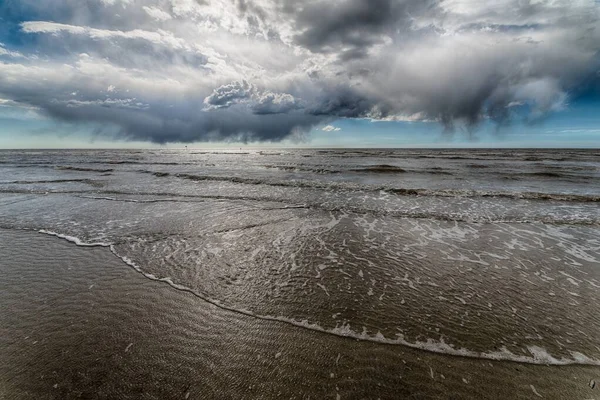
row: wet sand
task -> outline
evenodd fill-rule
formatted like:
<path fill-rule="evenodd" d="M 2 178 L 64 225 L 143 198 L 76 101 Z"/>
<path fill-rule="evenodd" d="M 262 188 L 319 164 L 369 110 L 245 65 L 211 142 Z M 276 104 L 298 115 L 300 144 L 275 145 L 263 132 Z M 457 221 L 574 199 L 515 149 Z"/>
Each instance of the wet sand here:
<path fill-rule="evenodd" d="M 0 399 L 130 398 L 157 399 L 325 399 L 533 399 L 600 399 L 600 388 L 590 388 L 591 380 L 600 381 L 600 368 L 593 366 L 548 366 L 443 355 L 409 348 L 357 340 L 309 330 L 283 323 L 258 319 L 222 309 L 184 291 L 180 291 L 165 283 L 149 280 L 125 264 L 105 248 L 80 247 L 61 239 L 34 232 L 0 229 L 0 361 Z"/>

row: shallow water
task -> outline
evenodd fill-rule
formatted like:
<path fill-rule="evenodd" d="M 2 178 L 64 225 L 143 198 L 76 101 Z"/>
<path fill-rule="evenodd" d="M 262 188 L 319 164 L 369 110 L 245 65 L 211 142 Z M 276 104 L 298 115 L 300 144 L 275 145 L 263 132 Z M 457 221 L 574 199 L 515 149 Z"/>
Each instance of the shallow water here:
<path fill-rule="evenodd" d="M 407 348 L 483 360 L 510 360 L 523 364 L 600 365 L 600 152 L 592 150 L 376 150 L 162 151 L 0 151 L 0 228 L 36 231 L 65 238 L 79 245 L 98 245 L 151 279 L 182 290 L 234 314 L 263 323 L 279 323 L 300 330 L 356 339 L 388 348 Z"/>

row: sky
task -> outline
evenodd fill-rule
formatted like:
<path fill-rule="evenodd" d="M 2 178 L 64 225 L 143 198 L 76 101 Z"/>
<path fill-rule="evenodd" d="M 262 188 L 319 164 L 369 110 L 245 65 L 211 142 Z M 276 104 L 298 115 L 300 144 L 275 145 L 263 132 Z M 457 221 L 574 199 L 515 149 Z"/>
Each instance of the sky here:
<path fill-rule="evenodd" d="M 224 147 L 600 147 L 600 1 L 594 0 L 79 0 L 0 0 L 0 148 L 173 147 L 191 146 Z"/>

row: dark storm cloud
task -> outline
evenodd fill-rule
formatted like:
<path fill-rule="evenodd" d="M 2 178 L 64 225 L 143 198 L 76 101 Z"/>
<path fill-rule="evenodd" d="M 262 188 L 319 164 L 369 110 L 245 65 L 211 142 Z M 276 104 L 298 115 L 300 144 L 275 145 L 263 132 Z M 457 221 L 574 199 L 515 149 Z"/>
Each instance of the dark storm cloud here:
<path fill-rule="evenodd" d="M 347 87 L 336 87 L 327 89 L 316 101 L 308 111 L 313 115 L 328 116 L 332 116 L 340 118 L 369 118 L 374 106 L 383 102 L 376 98 L 369 98 L 354 89 Z"/>
<path fill-rule="evenodd" d="M 305 132 L 316 124 L 326 120 L 323 116 L 315 116 L 300 112 L 292 112 L 292 108 L 287 107 L 280 113 L 275 107 L 272 94 L 266 95 L 267 99 L 256 103 L 249 114 L 245 108 L 233 107 L 213 110 L 209 112 L 201 112 L 203 105 L 201 101 L 188 99 L 184 104 L 161 104 L 159 99 L 154 100 L 152 105 L 140 102 L 135 99 L 115 99 L 108 97 L 101 100 L 78 100 L 70 99 L 43 101 L 50 95 L 45 93 L 34 93 L 25 90 L 20 93 L 16 90 L 10 94 L 19 103 L 32 105 L 44 111 L 48 115 L 59 120 L 74 123 L 99 123 L 113 128 L 106 131 L 131 140 L 150 140 L 157 143 L 225 140 L 248 141 L 278 141 L 285 137 Z"/>
<path fill-rule="evenodd" d="M 60 115 L 54 114 L 63 120 L 72 118 L 76 121 L 84 122 L 96 119 L 103 122 L 109 121 L 119 128 L 118 134 L 132 140 L 151 140 L 157 143 L 207 141 L 221 140 L 250 141 L 278 141 L 285 137 L 305 131 L 315 124 L 319 123 L 321 119 L 301 114 L 281 114 L 255 115 L 229 110 L 218 110 L 205 115 L 195 117 L 188 115 L 183 118 L 177 118 L 171 114 L 167 115 L 143 113 L 133 113 L 122 110 L 114 111 L 107 111 L 103 116 L 95 108 L 88 112 L 64 114 L 64 109 L 59 109 Z"/>
<path fill-rule="evenodd" d="M 503 123 L 516 116 L 531 121 L 566 107 L 571 97 L 597 88 L 600 53 L 599 5 L 593 1 L 465 0 L 284 0 L 11 0 L 0 3 L 0 17 L 19 28 L 9 36 L 0 29 L 0 99 L 6 104 L 22 104 L 53 118 L 69 122 L 107 125 L 121 137 L 158 142 L 208 140 L 280 140 L 336 118 L 359 118 L 438 121 L 450 129 L 459 123 L 474 128 L 483 118 Z"/>
<path fill-rule="evenodd" d="M 365 57 L 370 46 L 383 42 L 384 36 L 398 30 L 405 30 L 410 26 L 412 14 L 419 14 L 434 2 L 427 0 L 345 0 L 341 2 L 322 0 L 316 2 L 312 2 L 298 12 L 296 16 L 296 25 L 301 32 L 295 37 L 296 42 L 312 51 L 321 52 L 330 52 L 343 49 L 342 60 L 358 57 Z"/>
<path fill-rule="evenodd" d="M 159 89 L 151 95 L 147 91 L 144 99 L 138 98 L 136 93 L 120 93 L 123 89 L 110 85 L 103 90 L 85 85 L 86 77 L 79 74 L 64 76 L 71 72 L 69 66 L 64 66 L 62 71 L 38 71 L 55 81 L 47 83 L 34 76 L 14 83 L 11 73 L 0 77 L 0 97 L 11 97 L 15 103 L 32 106 L 46 115 L 59 120 L 74 123 L 97 123 L 109 127 L 102 132 L 111 132 L 119 137 L 134 140 L 149 140 L 156 143 L 231 140 L 242 141 L 278 141 L 284 138 L 301 134 L 330 117 L 313 115 L 304 112 L 292 95 L 261 90 L 245 81 L 232 83 L 220 86 L 207 96 L 189 91 L 186 96 L 174 95 Z M 96 64 L 88 55 L 81 58 L 82 70 L 98 70 L 102 64 Z M 149 83 L 161 86 L 160 80 Z M 16 72 L 20 73 L 20 68 L 15 67 Z"/>

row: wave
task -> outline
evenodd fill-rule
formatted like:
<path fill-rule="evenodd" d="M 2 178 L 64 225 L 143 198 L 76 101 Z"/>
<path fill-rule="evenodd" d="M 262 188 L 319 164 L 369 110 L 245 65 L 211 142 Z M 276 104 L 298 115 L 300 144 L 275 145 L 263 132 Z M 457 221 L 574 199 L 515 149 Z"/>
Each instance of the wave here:
<path fill-rule="evenodd" d="M 346 172 L 350 172 L 382 174 L 405 173 L 443 175 L 454 175 L 451 173 L 442 169 L 444 168 L 436 167 L 427 170 L 409 170 L 399 167 L 385 164 L 375 165 L 370 165 L 348 169 L 333 169 L 329 167 L 316 165 L 297 164 L 295 165 L 264 165 L 265 168 L 271 169 L 275 169 L 287 172 L 306 172 L 318 174 L 337 174 Z"/>
<path fill-rule="evenodd" d="M 379 165 L 375 165 L 367 166 L 359 168 L 352 169 L 351 171 L 356 172 L 380 173 L 402 173 L 407 172 L 406 170 L 396 166 L 384 164 Z"/>
<path fill-rule="evenodd" d="M 112 164 L 116 165 L 125 164 L 135 164 L 135 165 L 139 164 L 160 165 L 184 165 L 189 163 L 177 162 L 160 162 L 138 161 L 124 161 L 120 160 L 118 161 L 102 161 L 94 162 L 92 163 L 101 164 Z"/>
<path fill-rule="evenodd" d="M 560 180 L 563 182 L 578 183 L 585 183 L 593 180 L 598 179 L 590 176 L 579 176 L 574 174 L 553 172 L 534 172 L 532 173 L 517 173 L 504 175 L 500 175 L 501 179 L 505 180 L 518 181 L 527 181 L 532 179 L 545 180 L 547 179 Z"/>
<path fill-rule="evenodd" d="M 538 178 L 555 178 L 572 181 L 586 181 L 596 179 L 598 179 L 591 176 L 578 175 L 576 171 L 563 171 L 559 172 L 549 171 L 544 171 L 542 172 L 535 172 L 515 174 L 514 177 L 518 179 L 519 178 L 537 177 Z"/>
<path fill-rule="evenodd" d="M 83 199 L 100 200 L 129 203 L 140 203 L 144 204 L 155 203 L 159 203 L 176 202 L 183 203 L 200 202 L 198 201 L 189 200 L 183 199 L 174 198 L 158 199 L 142 199 L 120 198 L 104 196 L 88 196 L 82 195 L 80 196 L 74 196 Z"/>
<path fill-rule="evenodd" d="M 93 161 L 86 161 L 85 164 L 92 164 L 115 165 L 163 165 L 167 166 L 188 165 L 196 165 L 199 163 L 191 162 L 161 162 L 155 161 L 133 160 L 97 160 Z"/>
<path fill-rule="evenodd" d="M 489 166 L 488 165 L 472 163 L 471 164 L 467 164 L 467 167 L 477 169 L 482 169 L 489 168 Z"/>
<path fill-rule="evenodd" d="M 34 184 L 57 183 L 84 183 L 89 184 L 95 186 L 102 186 L 102 183 L 89 179 L 52 179 L 48 180 L 34 180 L 30 181 L 26 180 L 22 180 L 12 181 L 0 183 L 1 184 L 15 184 L 24 185 Z"/>
<path fill-rule="evenodd" d="M 105 169 L 87 168 L 83 167 L 65 166 L 56 166 L 55 169 L 60 170 L 69 170 L 73 171 L 90 172 L 105 173 L 112 172 L 115 170 L 111 168 Z"/>
<path fill-rule="evenodd" d="M 173 175 L 179 178 L 195 181 L 223 181 L 235 183 L 254 185 L 282 186 L 285 187 L 304 187 L 325 188 L 331 187 L 333 186 L 329 183 L 314 181 L 302 181 L 298 180 L 284 181 L 270 181 L 258 178 L 247 178 L 231 176 L 230 177 L 222 176 L 198 175 L 183 173 Z"/>
<path fill-rule="evenodd" d="M 281 316 L 262 315 L 246 309 L 235 308 L 226 304 L 219 300 L 211 298 L 191 288 L 173 281 L 171 277 L 160 277 L 144 271 L 143 267 L 139 265 L 129 258 L 118 253 L 113 243 L 97 242 L 89 243 L 76 237 L 42 229 L 37 232 L 66 240 L 78 246 L 89 247 L 103 247 L 107 248 L 124 263 L 145 277 L 154 281 L 166 283 L 177 290 L 189 293 L 221 309 L 253 318 L 269 321 L 284 323 L 300 328 L 340 337 L 364 341 L 374 342 L 386 345 L 398 345 L 429 352 L 447 355 L 498 361 L 510 361 L 520 363 L 544 365 L 589 365 L 600 366 L 600 360 L 591 358 L 579 352 L 570 351 L 572 358 L 557 358 L 548 353 L 545 349 L 538 346 L 526 346 L 530 355 L 524 355 L 514 354 L 504 347 L 497 351 L 485 352 L 472 351 L 465 348 L 457 348 L 443 340 L 428 339 L 424 341 L 411 342 L 404 339 L 403 335 L 399 334 L 394 338 L 387 338 L 379 332 L 374 335 L 370 335 L 364 331 L 360 332 L 354 331 L 350 324 L 339 325 L 334 328 L 325 328 L 316 323 L 312 323 L 307 320 L 297 320 L 292 318 Z"/>
<path fill-rule="evenodd" d="M 59 233 L 43 229 L 41 229 L 37 232 L 44 234 L 57 237 L 66 240 L 75 244 L 79 246 L 86 247 L 107 247 L 111 246 L 111 243 L 105 242 L 86 242 L 77 237 Z"/>
<path fill-rule="evenodd" d="M 195 181 L 223 181 L 242 184 L 255 185 L 263 185 L 279 187 L 296 187 L 309 188 L 375 192 L 380 191 L 406 196 L 426 196 L 472 198 L 500 198 L 534 200 L 548 200 L 570 202 L 600 202 L 600 195 L 533 192 L 521 192 L 485 190 L 450 189 L 399 188 L 384 186 L 367 186 L 353 183 L 341 182 L 331 182 L 299 180 L 276 181 L 257 178 L 252 178 L 200 175 L 182 173 L 173 175 L 179 178 Z"/>
<path fill-rule="evenodd" d="M 249 152 L 231 151 L 217 151 L 211 152 L 205 151 L 207 152 L 195 152 L 190 154 L 203 154 L 222 155 L 246 155 L 253 154 Z"/>
<path fill-rule="evenodd" d="M 134 203 L 195 203 L 210 200 L 252 201 L 276 203 L 284 204 L 280 209 L 311 209 L 329 212 L 336 212 L 369 215 L 378 217 L 397 218 L 424 219 L 454 222 L 491 224 L 502 223 L 540 223 L 554 225 L 600 226 L 600 221 L 596 216 L 572 215 L 559 216 L 553 215 L 538 215 L 534 214 L 513 216 L 509 215 L 475 215 L 471 213 L 459 213 L 408 208 L 397 210 L 357 207 L 348 205 L 336 206 L 329 206 L 320 202 L 309 202 L 301 204 L 290 204 L 293 200 L 285 199 L 269 196 L 209 194 L 185 194 L 169 192 L 130 192 L 114 190 L 92 191 L 76 191 L 56 190 L 52 191 L 40 190 L 4 190 L 0 189 L 0 193 L 44 195 L 68 195 L 80 198 L 92 200 Z"/>
<path fill-rule="evenodd" d="M 412 172 L 423 173 L 437 175 L 454 175 L 453 173 L 446 171 L 443 168 L 439 167 L 435 167 L 428 170 L 420 171 L 410 171 Z"/>
<path fill-rule="evenodd" d="M 384 190 L 393 193 L 403 195 L 426 196 L 476 198 L 500 198 L 526 200 L 548 200 L 570 202 L 600 202 L 600 195 L 567 194 L 559 193 L 528 192 L 493 191 L 457 189 L 413 189 L 393 188 L 385 189 Z"/>
<path fill-rule="evenodd" d="M 101 196 L 75 195 L 77 197 L 86 199 L 133 203 L 192 203 L 208 199 L 214 200 L 255 201 L 275 202 L 286 204 L 276 209 L 311 209 L 329 212 L 335 212 L 355 214 L 366 214 L 378 217 L 424 219 L 453 222 L 482 223 L 490 224 L 499 223 L 540 223 L 558 225 L 574 225 L 591 226 L 600 225 L 600 220 L 580 217 L 574 218 L 572 216 L 560 218 L 549 216 L 506 216 L 499 218 L 487 216 L 476 216 L 472 215 L 464 216 L 449 214 L 445 214 L 441 211 L 437 213 L 429 211 L 422 211 L 410 209 L 402 210 L 388 210 L 364 208 L 349 206 L 329 207 L 320 203 L 290 204 L 284 200 L 261 196 L 238 196 L 216 195 L 179 195 L 172 193 L 141 193 L 110 192 L 110 194 L 165 197 L 161 199 L 138 199 Z"/>
<path fill-rule="evenodd" d="M 534 172 L 530 173 L 524 173 L 520 175 L 525 175 L 541 177 L 558 178 L 562 176 L 562 174 L 555 172 Z"/>
<path fill-rule="evenodd" d="M 159 177 L 165 177 L 170 176 L 170 173 L 166 172 L 151 172 L 154 176 Z"/>
<path fill-rule="evenodd" d="M 471 213 L 464 215 L 458 215 L 450 213 L 415 210 L 411 209 L 399 210 L 390 210 L 363 208 L 350 206 L 329 206 L 319 203 L 289 204 L 289 200 L 263 196 L 233 195 L 219 195 L 183 194 L 168 192 L 129 192 L 112 190 L 104 191 L 53 191 L 31 190 L 0 190 L 0 193 L 44 195 L 69 195 L 85 199 L 133 203 L 188 203 L 199 202 L 207 199 L 212 200 L 255 201 L 286 204 L 280 209 L 312 209 L 330 212 L 337 212 L 359 214 L 366 214 L 376 216 L 396 218 L 426 219 L 455 222 L 494 224 L 499 223 L 539 223 L 555 225 L 569 225 L 592 226 L 600 225 L 600 220 L 594 217 L 576 216 L 571 215 L 562 217 L 556 216 L 534 215 L 512 216 L 478 216 Z M 153 197 L 149 199 L 144 199 L 125 197 L 110 197 L 109 195 L 120 196 Z"/>
<path fill-rule="evenodd" d="M 334 174 L 341 173 L 342 170 L 315 166 L 311 167 L 300 165 L 266 165 L 263 167 L 270 169 L 275 169 L 284 171 L 289 172 L 307 172 L 319 174 Z"/>

